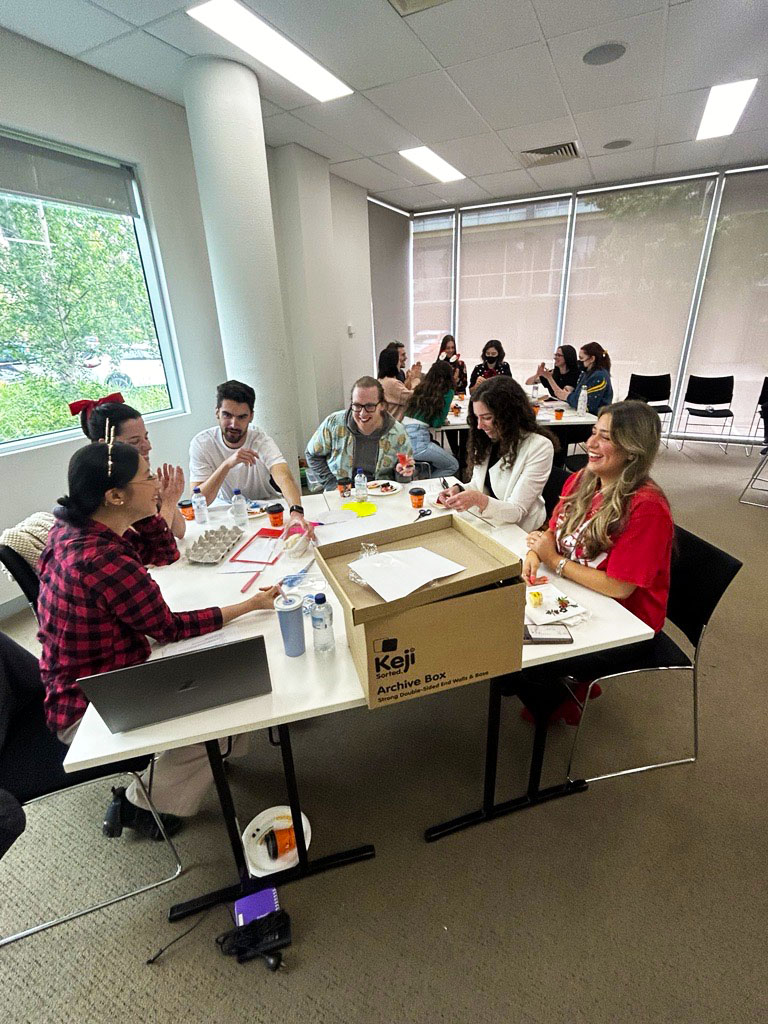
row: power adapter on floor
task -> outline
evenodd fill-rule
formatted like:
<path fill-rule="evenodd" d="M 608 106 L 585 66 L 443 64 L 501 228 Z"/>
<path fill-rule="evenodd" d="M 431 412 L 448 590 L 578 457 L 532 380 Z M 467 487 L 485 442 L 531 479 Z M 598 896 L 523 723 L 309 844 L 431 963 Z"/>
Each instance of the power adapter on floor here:
<path fill-rule="evenodd" d="M 224 955 L 236 956 L 238 963 L 245 963 L 258 957 L 264 960 L 265 964 L 270 971 L 275 971 L 284 966 L 280 950 L 290 945 L 292 940 L 290 916 L 283 910 L 278 910 L 224 933 L 216 938 L 216 942 Z"/>

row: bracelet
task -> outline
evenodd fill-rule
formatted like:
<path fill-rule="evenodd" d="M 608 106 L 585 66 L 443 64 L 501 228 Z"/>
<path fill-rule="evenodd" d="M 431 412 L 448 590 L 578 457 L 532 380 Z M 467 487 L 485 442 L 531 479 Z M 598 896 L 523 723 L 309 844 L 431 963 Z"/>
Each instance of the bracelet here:
<path fill-rule="evenodd" d="M 565 557 L 562 557 L 559 561 L 554 571 L 556 576 L 562 577 L 565 566 L 569 560 Z"/>

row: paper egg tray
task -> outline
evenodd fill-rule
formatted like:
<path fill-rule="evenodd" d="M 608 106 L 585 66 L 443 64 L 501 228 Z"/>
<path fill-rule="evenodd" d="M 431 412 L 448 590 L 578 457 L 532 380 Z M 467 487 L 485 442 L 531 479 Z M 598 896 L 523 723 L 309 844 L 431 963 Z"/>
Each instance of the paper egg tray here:
<path fill-rule="evenodd" d="M 187 553 L 187 557 L 190 562 L 202 564 L 217 564 L 226 554 L 244 535 L 244 531 L 238 527 L 223 526 L 216 529 L 207 530 L 192 544 Z"/>

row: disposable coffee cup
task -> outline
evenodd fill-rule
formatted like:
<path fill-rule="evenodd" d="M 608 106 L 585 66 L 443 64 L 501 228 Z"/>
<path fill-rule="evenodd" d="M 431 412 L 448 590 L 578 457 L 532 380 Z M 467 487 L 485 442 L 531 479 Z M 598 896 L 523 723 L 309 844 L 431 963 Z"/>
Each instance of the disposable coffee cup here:
<path fill-rule="evenodd" d="M 286 655 L 290 657 L 298 657 L 304 654 L 306 649 L 303 607 L 303 598 L 295 593 L 285 595 L 279 595 L 275 598 L 274 607 L 277 613 Z"/>
<path fill-rule="evenodd" d="M 554 419 L 558 421 L 562 420 L 564 415 L 564 409 L 554 409 Z"/>
<path fill-rule="evenodd" d="M 182 500 L 177 503 L 182 516 L 189 521 L 194 521 L 194 511 L 191 500 Z"/>
<path fill-rule="evenodd" d="M 423 507 L 425 494 L 425 489 L 420 487 L 414 487 L 409 490 L 409 494 L 412 506 L 415 509 L 420 509 Z"/>
<path fill-rule="evenodd" d="M 267 511 L 271 526 L 277 528 L 283 525 L 284 510 L 282 504 L 276 503 L 271 505 L 267 506 Z"/>

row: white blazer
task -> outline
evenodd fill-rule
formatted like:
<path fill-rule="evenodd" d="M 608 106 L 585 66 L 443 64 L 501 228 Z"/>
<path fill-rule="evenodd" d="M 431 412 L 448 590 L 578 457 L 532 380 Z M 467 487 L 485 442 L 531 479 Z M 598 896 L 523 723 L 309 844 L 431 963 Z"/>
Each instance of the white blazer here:
<path fill-rule="evenodd" d="M 490 473 L 490 483 L 497 498 L 491 497 L 484 512 L 473 506 L 471 511 L 493 525 L 517 524 L 526 531 L 537 529 L 545 522 L 545 505 L 541 494 L 551 472 L 554 450 L 552 442 L 540 434 L 529 434 L 521 444 L 514 464 L 509 467 L 501 465 L 502 459 L 492 467 Z M 469 486 L 483 493 L 488 466 L 487 458 L 482 464 L 475 466 Z"/>

